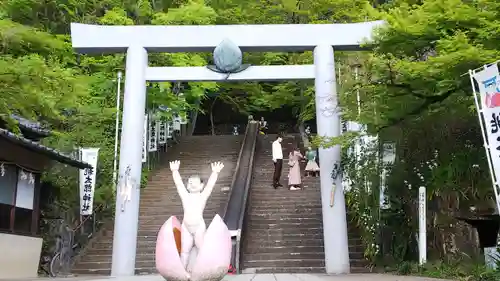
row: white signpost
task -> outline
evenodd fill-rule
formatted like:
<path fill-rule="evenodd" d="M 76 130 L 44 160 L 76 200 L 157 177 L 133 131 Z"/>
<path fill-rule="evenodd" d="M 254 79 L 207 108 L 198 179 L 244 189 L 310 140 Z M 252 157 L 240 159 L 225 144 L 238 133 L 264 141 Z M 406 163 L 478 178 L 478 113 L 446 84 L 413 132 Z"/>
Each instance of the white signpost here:
<path fill-rule="evenodd" d="M 382 25 L 381 21 L 346 24 L 234 25 L 208 26 L 108 26 L 71 23 L 72 45 L 76 52 L 89 54 L 118 53 L 127 53 L 126 62 L 126 74 L 120 156 L 120 177 L 130 170 L 130 179 L 139 182 L 141 177 L 141 139 L 145 130 L 143 126 L 146 103 L 146 81 L 166 82 L 213 81 L 275 81 L 315 79 L 316 118 L 319 137 L 336 137 L 340 135 L 340 114 L 336 85 L 334 50 L 361 50 L 360 45 L 371 39 L 373 30 Z M 230 40 L 243 51 L 257 52 L 262 51 L 270 52 L 313 51 L 314 57 L 314 65 L 293 65 L 251 66 L 242 72 L 229 74 L 217 73 L 205 67 L 148 67 L 148 52 L 212 52 L 223 40 Z M 340 169 L 341 157 L 340 146 L 319 149 L 323 227 L 325 262 L 325 271 L 329 274 L 342 274 L 350 272 L 346 215 L 344 194 L 341 188 L 336 189 L 335 204 L 330 208 L 331 187 L 343 184 L 341 175 L 334 179 L 330 176 L 335 167 Z M 127 208 L 123 212 L 116 208 L 111 276 L 134 276 L 139 211 L 140 189 L 134 190 Z M 117 206 L 122 202 L 117 198 Z M 230 229 L 239 233 L 242 230 Z"/>
<path fill-rule="evenodd" d="M 99 148 L 80 148 L 81 161 L 87 163 L 93 167 L 80 170 L 79 178 L 80 190 L 80 215 L 91 215 L 93 208 L 93 201 L 95 189 L 95 184 L 98 158 Z"/>
<path fill-rule="evenodd" d="M 419 189 L 418 198 L 419 198 L 418 202 L 419 206 L 419 232 L 418 239 L 419 259 L 419 264 L 422 265 L 426 263 L 427 257 L 427 246 L 426 217 L 426 188 L 422 185 Z"/>

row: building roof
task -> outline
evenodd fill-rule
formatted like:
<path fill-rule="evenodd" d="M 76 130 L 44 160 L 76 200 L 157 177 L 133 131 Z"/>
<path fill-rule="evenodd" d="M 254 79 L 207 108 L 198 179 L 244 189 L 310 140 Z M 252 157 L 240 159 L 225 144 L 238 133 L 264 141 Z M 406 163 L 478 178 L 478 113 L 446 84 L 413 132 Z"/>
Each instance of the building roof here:
<path fill-rule="evenodd" d="M 47 156 L 61 163 L 69 165 L 81 169 L 88 168 L 92 167 L 89 164 L 76 159 L 73 157 L 62 153 L 54 149 L 48 147 L 41 144 L 17 135 L 5 129 L 0 128 L 0 137 L 19 145 L 27 149 Z"/>
<path fill-rule="evenodd" d="M 15 114 L 11 114 L 10 117 L 18 122 L 19 126 L 20 127 L 29 130 L 42 136 L 48 136 L 50 135 L 50 131 L 44 128 L 43 127 L 41 123 L 32 121 Z"/>

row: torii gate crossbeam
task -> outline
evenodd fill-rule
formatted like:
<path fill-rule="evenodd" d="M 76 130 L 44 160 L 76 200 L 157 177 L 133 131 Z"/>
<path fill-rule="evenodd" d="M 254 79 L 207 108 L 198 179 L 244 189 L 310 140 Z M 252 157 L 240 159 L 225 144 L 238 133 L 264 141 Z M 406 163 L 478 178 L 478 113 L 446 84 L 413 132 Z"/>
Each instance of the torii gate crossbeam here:
<path fill-rule="evenodd" d="M 91 54 L 118 53 L 127 53 L 125 90 L 124 99 L 119 171 L 121 183 L 126 176 L 135 185 L 130 192 L 130 200 L 126 204 L 126 208 L 120 208 L 123 199 L 117 194 L 116 205 L 111 276 L 127 276 L 134 275 L 139 211 L 143 127 L 146 97 L 146 81 L 223 81 L 227 75 L 220 75 L 199 67 L 148 67 L 148 52 L 210 52 L 225 39 L 229 39 L 244 51 L 314 51 L 314 65 L 292 66 L 254 66 L 240 73 L 230 75 L 228 80 L 237 81 L 252 80 L 256 81 L 310 79 L 315 78 L 316 100 L 316 115 L 318 136 L 335 137 L 340 135 L 340 113 L 336 88 L 335 66 L 333 49 L 340 50 L 361 50 L 360 45 L 366 40 L 370 40 L 374 28 L 383 25 L 381 21 L 347 24 L 275 25 L 177 26 L 100 26 L 71 23 L 72 46 L 77 52 Z M 334 274 L 350 273 L 345 203 L 341 176 L 334 179 L 330 176 L 335 168 L 340 168 L 340 146 L 326 149 L 320 147 L 320 175 L 326 273 Z M 123 188 L 130 188 L 119 183 L 117 193 L 121 193 Z M 330 206 L 331 191 L 334 190 L 334 205 Z"/>

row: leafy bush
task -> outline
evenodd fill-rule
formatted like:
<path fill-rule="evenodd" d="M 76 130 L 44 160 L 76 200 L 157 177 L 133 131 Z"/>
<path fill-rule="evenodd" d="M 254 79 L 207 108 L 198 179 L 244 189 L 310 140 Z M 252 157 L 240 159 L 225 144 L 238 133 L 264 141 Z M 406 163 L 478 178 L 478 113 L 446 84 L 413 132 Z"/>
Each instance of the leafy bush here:
<path fill-rule="evenodd" d="M 414 262 L 405 261 L 397 265 L 394 272 L 401 275 L 416 275 L 434 278 L 450 279 L 464 281 L 496 281 L 500 280 L 500 270 L 494 270 L 486 268 L 483 264 L 479 264 L 473 261 L 462 261 L 452 263 L 445 263 L 441 262 L 433 263 L 428 263 L 423 266 L 421 266 Z"/>

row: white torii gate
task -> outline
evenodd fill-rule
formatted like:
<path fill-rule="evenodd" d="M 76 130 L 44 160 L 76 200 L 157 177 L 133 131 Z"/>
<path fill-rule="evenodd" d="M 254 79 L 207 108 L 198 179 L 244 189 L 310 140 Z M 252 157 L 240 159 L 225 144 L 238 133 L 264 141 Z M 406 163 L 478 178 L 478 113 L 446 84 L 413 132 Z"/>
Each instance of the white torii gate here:
<path fill-rule="evenodd" d="M 383 25 L 382 21 L 360 23 L 343 24 L 257 25 L 187 26 L 102 26 L 71 23 L 72 46 L 77 52 L 86 54 L 127 53 L 126 62 L 126 75 L 124 99 L 119 171 L 120 179 L 118 194 L 129 188 L 130 200 L 124 209 L 117 207 L 115 213 L 115 219 L 111 276 L 134 276 L 135 265 L 139 209 L 143 127 L 146 99 L 146 81 L 268 81 L 315 79 L 316 98 L 316 115 L 318 136 L 339 137 L 341 129 L 337 95 L 333 47 L 337 50 L 359 50 L 364 40 L 370 40 L 374 28 Z M 229 39 L 244 51 L 314 51 L 314 65 L 295 65 L 251 66 L 243 72 L 232 74 L 226 79 L 226 75 L 213 72 L 204 67 L 148 67 L 148 52 L 210 52 L 225 39 Z M 331 173 L 335 166 L 340 167 L 341 148 L 337 146 L 327 149 L 319 148 L 321 175 L 321 192 L 326 272 L 330 274 L 350 273 L 345 201 L 341 177 L 332 178 Z M 333 206 L 329 206 L 333 185 L 336 186 Z M 123 204 L 123 198 L 117 194 L 116 206 Z"/>

